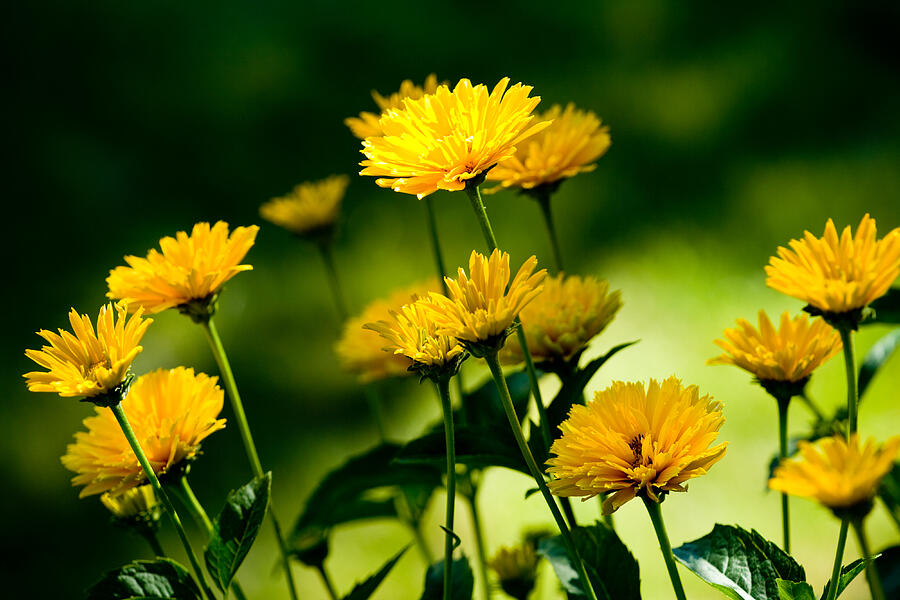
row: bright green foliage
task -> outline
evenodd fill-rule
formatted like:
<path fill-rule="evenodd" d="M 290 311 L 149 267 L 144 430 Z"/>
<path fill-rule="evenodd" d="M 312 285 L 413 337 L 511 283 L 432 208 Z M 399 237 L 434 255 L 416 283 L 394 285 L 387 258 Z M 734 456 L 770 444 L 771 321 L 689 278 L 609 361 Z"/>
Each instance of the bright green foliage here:
<path fill-rule="evenodd" d="M 87 600 L 122 600 L 135 598 L 181 600 L 200 600 L 202 597 L 192 577 L 184 567 L 175 561 L 165 558 L 158 558 L 151 561 L 136 561 L 107 573 L 87 591 Z"/>
<path fill-rule="evenodd" d="M 805 582 L 799 582 L 789 581 L 777 578 L 776 582 L 778 587 L 779 597 L 780 600 L 817 600 L 813 589 L 811 585 Z"/>
<path fill-rule="evenodd" d="M 837 593 L 837 597 L 839 597 L 856 576 L 863 572 L 872 559 L 858 559 L 849 564 L 842 567 L 838 582 Z M 830 579 L 826 584 L 822 596 L 823 599 L 828 597 L 829 588 L 831 587 Z"/>

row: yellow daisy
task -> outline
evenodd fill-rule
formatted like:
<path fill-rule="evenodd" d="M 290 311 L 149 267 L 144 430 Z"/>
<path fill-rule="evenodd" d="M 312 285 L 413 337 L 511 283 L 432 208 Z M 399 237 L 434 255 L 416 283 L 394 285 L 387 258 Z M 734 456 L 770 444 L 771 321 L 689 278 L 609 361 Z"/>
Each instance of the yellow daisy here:
<path fill-rule="evenodd" d="M 511 273 L 508 253 L 495 249 L 488 258 L 472 250 L 469 261 L 469 276 L 459 267 L 457 279 L 445 278 L 449 296 L 431 292 L 428 306 L 438 334 L 455 337 L 471 348 L 472 343 L 490 346 L 497 350 L 501 347 L 515 319 L 525 306 L 541 293 L 546 270 L 535 271 L 537 260 L 535 256 L 528 258 L 519 269 L 513 281 L 509 283 Z"/>
<path fill-rule="evenodd" d="M 567 362 L 580 355 L 592 339 L 607 327 L 621 307 L 621 293 L 617 290 L 610 293 L 608 282 L 591 277 L 567 276 L 561 273 L 545 280 L 543 291 L 520 312 L 519 316 L 522 323 L 530 352 L 535 362 Z M 511 364 L 523 362 L 521 345 L 511 344 L 504 347 L 501 353 L 501 361 Z"/>
<path fill-rule="evenodd" d="M 558 182 L 584 172 L 592 171 L 596 166 L 594 162 L 606 153 L 610 145 L 609 128 L 601 125 L 601 121 L 593 112 L 580 110 L 570 103 L 564 109 L 559 105 L 555 105 L 537 118 L 541 122 L 553 122 L 548 127 L 520 145 L 514 155 L 500 163 L 488 173 L 487 180 L 500 182 L 501 188 L 516 187 L 527 190 Z"/>
<path fill-rule="evenodd" d="M 260 214 L 264 219 L 297 235 L 309 237 L 329 237 L 338 215 L 342 200 L 350 179 L 345 175 L 334 175 L 322 180 L 298 184 L 287 196 L 275 198 L 263 204 L 260 208 Z"/>
<path fill-rule="evenodd" d="M 137 378 L 122 406 L 154 472 L 161 477 L 197 455 L 201 441 L 214 432 L 224 428 L 226 420 L 217 418 L 223 407 L 224 393 L 216 384 L 217 379 L 184 367 L 169 370 L 160 369 Z M 112 411 L 96 407 L 96 414 L 83 421 L 87 431 L 75 433 L 75 442 L 67 447 L 67 452 L 61 459 L 64 466 L 77 474 L 72 480 L 73 485 L 84 485 L 79 497 L 107 492 L 117 495 L 144 483 L 146 477 Z"/>
<path fill-rule="evenodd" d="M 159 511 L 160 504 L 151 485 L 144 485 L 127 490 L 119 495 L 113 495 L 107 492 L 101 495 L 100 499 L 104 506 L 118 519 L 128 519 Z"/>
<path fill-rule="evenodd" d="M 589 498 L 605 492 L 614 492 L 603 502 L 603 514 L 610 514 L 638 494 L 659 503 L 666 492 L 685 492 L 687 480 L 703 475 L 725 454 L 727 442 L 711 447 L 724 420 L 720 404 L 707 395 L 701 397 L 695 385 L 684 387 L 674 375 L 660 383 L 651 379 L 645 391 L 643 383 L 614 382 L 607 389 L 597 392 L 590 404 L 573 406 L 568 418 L 561 426 L 562 436 L 553 443 L 550 452 L 556 455 L 546 462 L 552 479 L 549 483 L 550 490 L 557 496 L 582 496 Z"/>
<path fill-rule="evenodd" d="M 379 177 L 375 184 L 422 198 L 438 190 L 463 190 L 467 183 L 515 153 L 516 145 L 550 124 L 543 122 L 528 127 L 533 118 L 532 111 L 540 101 L 540 97 L 529 97 L 532 87 L 519 84 L 508 87 L 509 79 L 504 77 L 490 92 L 483 84 L 473 86 L 468 79 L 461 79 L 451 92 L 447 86 L 439 86 L 433 95 L 426 95 L 417 100 L 405 99 L 403 109 L 389 109 L 382 115 L 380 122 L 384 135 L 365 138 L 362 152 L 367 158 L 360 163 L 364 168 L 359 174 Z"/>
<path fill-rule="evenodd" d="M 63 397 L 77 397 L 96 398 L 108 393 L 115 393 L 117 388 L 126 382 L 131 364 L 143 348 L 139 344 L 152 319 L 143 319 L 140 309 L 129 319 L 124 304 L 110 304 L 101 307 L 98 315 L 96 333 L 88 315 L 81 315 L 73 308 L 68 315 L 73 332 L 60 329 L 58 334 L 45 330 L 36 333 L 50 344 L 39 350 L 25 350 L 26 356 L 48 371 L 29 372 L 24 375 L 28 389 L 33 392 L 54 392 Z M 109 400 L 118 401 L 120 394 L 116 392 L 116 397 Z"/>
<path fill-rule="evenodd" d="M 869 439 L 861 448 L 858 434 L 853 433 L 848 443 L 841 435 L 820 439 L 813 443 L 799 441 L 799 457 L 783 459 L 769 482 L 769 488 L 789 494 L 812 499 L 835 511 L 858 509 L 868 512 L 881 480 L 892 468 L 900 446 L 900 437 L 892 437 L 880 449 L 873 439 Z"/>
<path fill-rule="evenodd" d="M 372 97 L 379 109 L 379 114 L 368 112 L 361 112 L 359 118 L 351 117 L 344 120 L 344 124 L 349 127 L 353 135 L 361 140 L 370 137 L 383 135 L 379 119 L 386 110 L 402 108 L 403 100 L 407 98 L 415 100 L 422 98 L 425 94 L 434 94 L 438 85 L 437 76 L 433 73 L 427 76 L 422 87 L 417 86 L 410 80 L 403 80 L 398 91 L 386 97 L 373 90 Z"/>
<path fill-rule="evenodd" d="M 880 240 L 876 240 L 876 222 L 867 214 L 862 218 L 854 238 L 848 225 L 839 236 L 832 220 L 827 221 L 823 238 L 818 238 L 806 230 L 803 240 L 790 240 L 790 248 L 778 247 L 777 257 L 771 257 L 766 270 L 767 286 L 801 300 L 822 313 L 839 314 L 859 310 L 886 293 L 900 272 L 900 228 L 896 228 Z"/>
<path fill-rule="evenodd" d="M 714 341 L 726 353 L 708 360 L 707 364 L 729 364 L 737 366 L 751 373 L 762 382 L 774 381 L 778 382 L 805 383 L 815 369 L 842 349 L 839 333 L 822 320 L 814 320 L 811 324 L 807 315 L 801 315 L 792 319 L 787 311 L 782 314 L 779 329 L 775 329 L 767 314 L 761 310 L 758 314 L 758 329 L 744 319 L 737 319 L 737 328 L 724 330 L 725 340 Z"/>
<path fill-rule="evenodd" d="M 109 288 L 108 297 L 128 301 L 129 311 L 142 306 L 150 315 L 175 307 L 189 312 L 193 303 L 208 304 L 226 282 L 240 272 L 253 269 L 251 265 L 240 263 L 254 243 L 259 226 L 238 227 L 229 235 L 228 223 L 219 221 L 212 227 L 207 223 L 196 223 L 190 235 L 183 231 L 177 232 L 176 237 L 165 237 L 160 240 L 160 251 L 151 249 L 145 258 L 125 256 L 128 266 L 120 266 L 112 270 L 106 280 Z"/>

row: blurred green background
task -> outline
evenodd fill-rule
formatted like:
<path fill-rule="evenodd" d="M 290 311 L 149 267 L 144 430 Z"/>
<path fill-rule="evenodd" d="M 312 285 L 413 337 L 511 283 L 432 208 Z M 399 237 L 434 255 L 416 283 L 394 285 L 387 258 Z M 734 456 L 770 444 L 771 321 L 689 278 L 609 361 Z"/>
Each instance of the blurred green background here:
<path fill-rule="evenodd" d="M 2 450 L 2 565 L 6 597 L 75 598 L 104 571 L 147 554 L 142 541 L 111 527 L 96 497 L 80 501 L 58 459 L 90 408 L 69 399 L 26 393 L 20 374 L 32 368 L 22 351 L 40 344 L 36 329 L 62 326 L 69 306 L 94 314 L 104 299 L 106 273 L 128 253 L 142 254 L 164 236 L 203 220 L 259 224 L 258 205 L 304 180 L 357 171 L 359 144 L 342 124 L 343 118 L 374 108 L 368 91 L 393 92 L 403 78 L 470 79 L 491 85 L 504 76 L 533 85 L 544 106 L 572 101 L 597 112 L 610 127 L 614 145 L 595 171 L 565 183 L 553 203 L 570 270 L 607 278 L 623 295 L 624 309 L 590 354 L 626 340 L 642 340 L 607 364 L 588 389 L 599 389 L 615 378 L 644 380 L 674 373 L 724 402 L 729 453 L 709 474 L 663 505 L 674 545 L 706 534 L 715 522 L 736 523 L 779 539 L 778 498 L 765 492 L 766 463 L 776 448 L 775 404 L 738 369 L 704 365 L 718 350 L 711 342 L 738 317 L 753 319 L 758 309 L 800 311 L 801 304 L 765 288 L 763 268 L 775 248 L 809 228 L 819 234 L 829 216 L 841 227 L 871 211 L 883 232 L 900 225 L 900 64 L 895 48 L 900 9 L 896 2 L 803 2 L 727 7 L 718 2 L 513 3 L 362 3 L 110 2 L 16 2 L 2 25 L 8 76 L 4 91 L 6 233 L 2 239 L 13 270 L 4 287 Z M 220 323 L 264 463 L 275 472 L 274 495 L 282 520 L 291 523 L 314 484 L 330 469 L 377 441 L 358 385 L 335 364 L 332 346 L 339 326 L 315 250 L 265 223 L 248 260 L 256 269 L 233 280 L 222 297 Z M 352 178 L 336 258 L 353 307 L 433 273 L 421 202 Z M 490 551 L 515 542 L 524 526 L 552 523 L 538 496 L 522 501 L 530 482 L 520 474 L 489 470 L 481 497 Z M 404 528 L 391 522 L 370 522 L 337 529 L 328 566 L 343 594 L 408 541 Z M 216 372 L 200 329 L 176 313 L 160 315 L 146 337 L 137 372 L 183 364 Z M 209 438 L 191 476 L 202 501 L 216 514 L 227 491 L 250 478 L 235 426 Z M 548 241 L 535 203 L 507 192 L 489 198 L 488 209 L 502 245 L 519 261 L 533 252 L 550 264 Z M 795 553 L 818 590 L 828 576 L 838 525 L 826 510 L 793 500 Z M 672 597 L 649 521 L 637 502 L 616 514 L 620 535 L 640 560 L 645 599 Z M 435 195 L 446 260 L 456 266 L 484 242 L 463 195 Z M 439 415 L 431 391 L 408 379 L 389 386 L 388 417 L 395 437 L 414 437 Z M 874 382 L 860 417 L 861 431 L 883 439 L 897 431 L 900 359 L 894 358 Z M 283 598 L 267 527 L 239 574 L 251 598 Z M 382 600 L 418 598 L 424 566 L 410 551 L 375 597 Z M 815 376 L 810 389 L 823 406 L 838 406 L 844 395 L 839 358 Z M 879 509 L 868 527 L 876 548 L 895 542 L 898 533 Z M 314 572 L 297 566 L 303 599 L 326 598 Z M 438 553 L 443 497 L 433 498 L 426 535 Z M 681 572 L 691 598 L 718 597 L 688 571 Z M 870 326 L 857 337 L 860 356 L 885 329 Z M 560 598 L 551 573 L 542 573 L 539 598 Z M 460 508 L 460 532 L 468 555 L 473 553 L 467 512 Z M 582 522 L 595 518 L 597 505 L 591 502 L 575 507 Z M 791 430 L 803 431 L 809 415 L 795 406 Z M 865 598 L 868 592 L 860 577 L 845 597 Z M 487 373 L 472 365 L 465 374 L 472 386 Z M 176 537 L 166 528 L 163 545 L 176 550 Z"/>

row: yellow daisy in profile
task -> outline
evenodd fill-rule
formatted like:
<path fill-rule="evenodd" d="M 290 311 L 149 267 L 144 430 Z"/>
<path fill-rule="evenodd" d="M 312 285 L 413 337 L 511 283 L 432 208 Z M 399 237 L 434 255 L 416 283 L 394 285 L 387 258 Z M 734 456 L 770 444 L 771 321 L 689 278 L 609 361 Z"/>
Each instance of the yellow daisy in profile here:
<path fill-rule="evenodd" d="M 848 443 L 841 435 L 820 439 L 813 443 L 803 441 L 799 442 L 799 457 L 783 459 L 769 482 L 769 488 L 792 495 L 809 498 L 836 512 L 860 509 L 864 514 L 868 512 L 881 480 L 892 468 L 900 446 L 900 437 L 892 437 L 880 449 L 873 439 L 869 439 L 861 448 L 858 434 L 853 433 Z"/>
<path fill-rule="evenodd" d="M 876 240 L 876 222 L 867 214 L 861 220 L 854 238 L 848 225 L 839 236 L 831 218 L 826 224 L 823 237 L 818 238 L 806 230 L 803 240 L 790 240 L 790 248 L 778 247 L 777 257 L 771 257 L 766 270 L 768 286 L 805 302 L 815 310 L 827 314 L 840 314 L 860 310 L 885 293 L 900 273 L 900 228 L 896 228 L 880 240 Z"/>
<path fill-rule="evenodd" d="M 697 386 L 684 387 L 674 375 L 659 383 L 651 378 L 646 390 L 642 382 L 628 383 L 617 381 L 595 395 L 593 401 L 586 405 L 574 405 L 567 420 L 561 425 L 562 436 L 553 443 L 547 471 L 552 478 L 548 486 L 555 495 L 593 497 L 604 492 L 614 492 L 603 502 L 603 514 L 610 514 L 637 495 L 659 503 L 666 492 L 686 492 L 685 483 L 690 479 L 704 475 L 725 453 L 727 441 L 711 447 L 724 421 L 721 404 L 707 395 L 700 397 Z"/>
<path fill-rule="evenodd" d="M 113 495 L 107 492 L 100 496 L 101 503 L 118 519 L 127 520 L 147 514 L 158 513 L 161 506 L 151 485 L 143 485 L 128 490 L 118 495 Z"/>
<path fill-rule="evenodd" d="M 568 362 L 577 358 L 593 338 L 605 329 L 613 319 L 622 305 L 619 290 L 610 292 L 608 282 L 591 277 L 566 276 L 561 273 L 545 279 L 543 291 L 519 313 L 531 355 L 536 363 Z M 500 356 L 503 363 L 516 364 L 524 361 L 520 345 L 511 344 L 504 346 Z"/>
<path fill-rule="evenodd" d="M 338 215 L 342 200 L 350 179 L 345 175 L 334 175 L 322 180 L 299 184 L 286 196 L 274 198 L 260 206 L 260 215 L 266 220 L 299 236 L 316 238 L 320 237 L 329 238 Z"/>
<path fill-rule="evenodd" d="M 500 182 L 500 188 L 516 187 L 526 190 L 557 183 L 580 173 L 593 171 L 596 166 L 594 162 L 606 153 L 610 145 L 609 128 L 601 125 L 601 121 L 593 112 L 580 110 L 570 103 L 564 109 L 559 105 L 555 105 L 537 118 L 541 122 L 553 123 L 520 145 L 514 155 L 500 163 L 488 173 L 487 180 Z"/>
<path fill-rule="evenodd" d="M 351 117 L 344 120 L 344 124 L 349 128 L 354 136 L 360 139 L 383 135 L 380 123 L 381 114 L 388 110 L 402 108 L 403 100 L 407 98 L 417 100 L 428 94 L 434 94 L 438 86 L 437 74 L 432 73 L 426 77 L 423 86 L 419 87 L 410 80 L 405 80 L 401 83 L 398 91 L 386 97 L 373 90 L 372 97 L 379 109 L 380 113 L 360 112 L 359 118 Z"/>
<path fill-rule="evenodd" d="M 26 356 L 48 371 L 29 372 L 24 375 L 29 391 L 58 393 L 61 397 L 82 397 L 96 399 L 111 392 L 116 396 L 108 400 L 117 402 L 121 395 L 115 391 L 128 379 L 130 366 L 142 349 L 139 343 L 153 319 L 143 319 L 140 309 L 129 319 L 124 305 L 111 303 L 100 308 L 95 330 L 88 315 L 81 315 L 73 308 L 68 315 L 72 332 L 60 329 L 58 334 L 45 330 L 36 333 L 50 344 L 39 350 L 25 350 Z"/>
<path fill-rule="evenodd" d="M 252 265 L 240 264 L 254 243 L 259 226 L 238 227 L 229 235 L 228 223 L 220 221 L 213 226 L 202 222 L 195 225 L 190 235 L 183 231 L 177 232 L 176 237 L 165 237 L 160 240 L 160 252 L 152 248 L 145 257 L 125 256 L 128 266 L 120 266 L 112 270 L 106 280 L 109 288 L 107 297 L 128 301 L 129 311 L 141 306 L 150 315 L 175 307 L 193 315 L 192 304 L 209 304 L 224 284 L 238 273 L 252 269 Z"/>
<path fill-rule="evenodd" d="M 541 293 L 546 270 L 535 271 L 537 260 L 535 256 L 529 257 L 519 269 L 513 281 L 509 282 L 511 273 L 508 253 L 495 249 L 488 258 L 473 250 L 469 259 L 469 276 L 459 267 L 457 279 L 445 278 L 448 290 L 448 297 L 432 291 L 428 304 L 431 317 L 437 326 L 436 330 L 439 334 L 455 337 L 465 344 L 471 352 L 473 344 L 488 346 L 496 350 L 500 348 L 517 316 L 525 306 Z M 481 356 L 476 350 L 475 355 Z"/>
<path fill-rule="evenodd" d="M 344 324 L 342 334 L 334 348 L 343 370 L 357 374 L 361 382 L 368 382 L 393 377 L 411 375 L 409 369 L 413 361 L 404 355 L 385 350 L 385 340 L 376 332 L 365 328 L 366 324 L 392 320 L 391 312 L 400 310 L 403 306 L 428 293 L 441 288 L 436 278 L 395 291 L 388 298 L 372 301 L 359 315 L 349 318 Z"/>
<path fill-rule="evenodd" d="M 533 544 L 525 543 L 511 548 L 501 547 L 494 556 L 488 561 L 487 566 L 494 571 L 504 592 L 508 595 L 519 600 L 525 600 L 534 587 L 537 575 L 538 557 Z"/>
<path fill-rule="evenodd" d="M 144 375 L 136 379 L 123 405 L 135 434 L 154 472 L 161 476 L 177 468 L 184 461 L 194 458 L 199 450 L 200 442 L 214 432 L 224 428 L 226 420 L 217 418 L 223 407 L 224 393 L 216 384 L 216 378 L 182 367 L 169 370 L 161 369 Z M 62 459 L 63 466 L 76 473 L 72 485 L 84 485 L 79 497 L 107 492 L 117 495 L 144 483 L 146 477 L 112 411 L 97 408 L 95 415 L 83 420 L 87 431 L 76 433 L 74 443 L 69 445 Z"/>
<path fill-rule="evenodd" d="M 451 92 L 447 86 L 439 86 L 433 95 L 426 95 L 417 100 L 405 99 L 404 108 L 386 110 L 380 120 L 383 136 L 368 137 L 363 142 L 362 152 L 367 158 L 360 163 L 364 168 L 359 174 L 378 177 L 376 184 L 396 191 L 415 195 L 420 199 L 438 190 L 463 190 L 467 183 L 515 153 L 516 145 L 550 124 L 543 122 L 529 126 L 533 118 L 531 113 L 540 101 L 540 97 L 529 97 L 532 87 L 518 83 L 509 88 L 509 78 L 504 78 L 490 91 L 482 84 L 473 86 L 468 79 L 461 79 Z"/>
<path fill-rule="evenodd" d="M 737 366 L 753 374 L 761 382 L 776 382 L 805 383 L 815 369 L 842 349 L 839 333 L 821 319 L 810 322 L 807 314 L 791 318 L 787 310 L 782 314 L 779 327 L 777 331 L 764 310 L 758 312 L 758 329 L 744 319 L 737 319 L 737 328 L 724 330 L 725 340 L 716 340 L 715 344 L 724 350 L 724 354 L 708 360 L 707 365 L 728 364 Z"/>

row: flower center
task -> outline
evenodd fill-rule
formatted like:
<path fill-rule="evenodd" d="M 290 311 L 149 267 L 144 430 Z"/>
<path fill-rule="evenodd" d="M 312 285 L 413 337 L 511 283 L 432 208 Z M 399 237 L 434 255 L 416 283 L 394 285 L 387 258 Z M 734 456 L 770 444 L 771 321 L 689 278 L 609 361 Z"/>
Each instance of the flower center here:
<path fill-rule="evenodd" d="M 643 434 L 638 434 L 628 444 L 633 453 L 634 457 L 632 463 L 632 467 L 636 467 L 642 463 L 642 446 Z"/>

